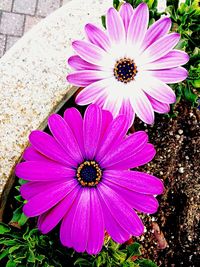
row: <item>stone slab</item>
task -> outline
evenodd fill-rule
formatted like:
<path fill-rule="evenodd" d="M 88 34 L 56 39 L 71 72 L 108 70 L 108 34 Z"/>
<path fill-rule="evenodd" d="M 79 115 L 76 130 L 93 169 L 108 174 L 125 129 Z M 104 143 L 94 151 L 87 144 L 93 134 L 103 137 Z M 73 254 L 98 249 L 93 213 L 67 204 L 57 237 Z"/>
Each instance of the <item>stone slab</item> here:
<path fill-rule="evenodd" d="M 101 26 L 101 21 L 100 16 L 105 13 L 108 7 L 112 5 L 112 0 L 73 0 L 62 7 L 40 22 L 21 38 L 0 60 L 0 161 L 0 192 L 4 191 L 1 196 L 1 217 L 10 188 L 14 180 L 13 177 L 15 165 L 19 161 L 24 150 L 28 143 L 28 136 L 32 130 L 42 128 L 46 125 L 46 120 L 49 115 L 57 110 L 76 90 L 77 89 L 66 83 L 66 75 L 70 70 L 66 64 L 66 58 L 72 54 L 71 41 L 77 39 L 84 38 L 84 26 L 88 21 Z"/>

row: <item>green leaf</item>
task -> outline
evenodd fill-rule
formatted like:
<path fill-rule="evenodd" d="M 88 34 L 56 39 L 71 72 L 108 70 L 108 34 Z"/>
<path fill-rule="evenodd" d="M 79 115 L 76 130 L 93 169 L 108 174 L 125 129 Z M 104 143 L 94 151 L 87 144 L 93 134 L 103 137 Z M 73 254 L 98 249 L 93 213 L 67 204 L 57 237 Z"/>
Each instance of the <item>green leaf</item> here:
<path fill-rule="evenodd" d="M 114 8 L 118 10 L 118 9 L 120 2 L 119 0 L 113 0 L 113 4 Z"/>
<path fill-rule="evenodd" d="M 140 244 L 136 242 L 134 242 L 134 243 L 130 245 L 127 247 L 128 257 L 135 256 L 139 256 L 141 255 L 140 248 Z"/>
<path fill-rule="evenodd" d="M 17 241 L 16 240 L 8 239 L 0 239 L 0 244 L 7 246 L 12 246 L 17 244 Z"/>
<path fill-rule="evenodd" d="M 148 259 L 139 259 L 141 260 L 137 260 L 136 263 L 138 263 L 140 267 L 158 267 L 154 262 Z"/>
<path fill-rule="evenodd" d="M 83 258 L 78 258 L 74 263 L 74 265 L 79 265 L 80 266 L 84 265 L 85 266 L 89 266 L 89 261 Z"/>
<path fill-rule="evenodd" d="M 0 223 L 0 234 L 2 234 L 2 235 L 6 233 L 10 232 L 11 228 L 7 225 L 3 223 Z"/>
<path fill-rule="evenodd" d="M 101 16 L 101 19 L 103 27 L 106 29 L 106 16 L 104 15 L 105 16 Z"/>
<path fill-rule="evenodd" d="M 27 222 L 28 218 L 29 217 L 25 217 L 27 216 L 23 213 L 22 213 L 18 221 L 19 225 L 22 226 Z"/>
<path fill-rule="evenodd" d="M 11 254 L 16 250 L 17 250 L 24 245 L 18 245 L 20 244 L 13 246 L 9 249 L 9 253 Z"/>
<path fill-rule="evenodd" d="M 5 249 L 0 253 L 0 260 L 1 260 L 7 256 L 8 254 L 9 256 L 9 248 Z"/>
<path fill-rule="evenodd" d="M 6 267 L 16 267 L 18 265 L 12 260 L 10 260 L 6 263 Z"/>

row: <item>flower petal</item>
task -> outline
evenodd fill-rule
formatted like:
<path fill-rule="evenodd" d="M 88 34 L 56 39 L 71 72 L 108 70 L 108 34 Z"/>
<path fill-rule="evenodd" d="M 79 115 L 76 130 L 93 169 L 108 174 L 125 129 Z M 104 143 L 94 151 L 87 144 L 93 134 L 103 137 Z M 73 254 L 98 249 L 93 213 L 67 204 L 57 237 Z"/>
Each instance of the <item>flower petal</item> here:
<path fill-rule="evenodd" d="M 104 50 L 97 46 L 89 42 L 79 40 L 72 42 L 72 46 L 79 56 L 88 62 L 89 62 L 96 65 L 96 64 L 101 66 L 104 58 L 106 56 L 108 57 L 107 53 Z"/>
<path fill-rule="evenodd" d="M 23 211 L 27 217 L 34 217 L 39 215 L 45 212 L 51 208 L 64 198 L 66 195 L 70 193 L 77 184 L 77 183 L 74 178 L 73 180 L 61 182 L 56 184 L 52 189 L 52 187 L 34 196 L 24 205 L 23 210 Z"/>
<path fill-rule="evenodd" d="M 148 71 L 150 75 L 151 75 L 165 83 L 171 84 L 180 82 L 186 79 L 188 75 L 188 71 L 185 68 L 181 67 L 176 67 L 178 68 L 166 69 L 162 70 Z"/>
<path fill-rule="evenodd" d="M 136 171 L 118 170 L 107 170 L 105 171 L 104 172 L 104 181 L 108 180 L 112 183 L 116 184 L 127 189 L 140 193 L 145 194 L 150 194 L 154 195 L 163 193 L 164 187 L 162 181 L 154 176 L 153 176 L 149 174 Z"/>
<path fill-rule="evenodd" d="M 167 17 L 162 17 L 164 18 L 161 18 L 150 26 L 146 33 L 142 46 L 143 50 L 145 50 L 145 49 L 156 41 L 163 36 L 167 34 L 171 27 L 171 19 Z"/>
<path fill-rule="evenodd" d="M 29 137 L 30 142 L 36 150 L 45 156 L 50 159 L 68 166 L 74 166 L 75 164 L 74 160 L 70 157 L 56 141 L 53 137 L 48 134 L 38 130 L 34 130 L 36 131 L 32 131 Z M 35 158 L 31 159 L 34 160 L 34 159 Z"/>
<path fill-rule="evenodd" d="M 84 252 L 86 249 L 87 244 L 89 236 L 88 237 L 89 233 L 90 207 L 90 189 L 88 188 L 82 188 L 81 193 L 81 195 L 78 202 L 76 206 L 76 210 L 74 214 L 73 223 L 71 229 L 71 238 L 73 246 L 74 249 L 78 252 Z"/>
<path fill-rule="evenodd" d="M 120 195 L 122 195 L 124 200 L 128 203 L 135 209 L 141 212 L 152 214 L 156 212 L 159 206 L 158 202 L 156 198 L 150 195 L 146 195 L 135 192 L 128 189 L 115 184 L 110 182 L 106 182 L 106 184 L 110 187 L 116 192 Z"/>
<path fill-rule="evenodd" d="M 154 122 L 154 112 L 151 104 L 149 100 L 145 94 L 142 90 L 138 88 L 134 88 L 134 94 L 130 99 L 130 101 L 132 105 L 135 112 L 139 118 L 143 121 L 148 124 L 153 124 Z"/>
<path fill-rule="evenodd" d="M 75 137 L 71 129 L 64 119 L 59 115 L 57 114 L 52 114 L 48 119 L 48 124 L 49 128 L 57 141 L 63 148 L 66 152 L 72 158 L 78 163 L 82 162 L 83 160 L 83 156 L 80 150 L 79 146 Z"/>
<path fill-rule="evenodd" d="M 75 187 L 68 195 L 55 206 L 50 210 L 41 215 L 40 216 L 38 220 L 38 227 L 40 231 L 44 234 L 45 234 L 52 230 L 61 220 L 71 207 L 78 193 L 78 191 L 80 187 Z"/>
<path fill-rule="evenodd" d="M 85 151 L 86 158 L 91 160 L 94 158 L 98 145 L 101 136 L 102 118 L 102 112 L 100 108 L 96 105 L 90 105 L 86 110 L 84 115 L 83 128 L 84 143 Z"/>
<path fill-rule="evenodd" d="M 85 30 L 87 35 L 90 42 L 98 46 L 106 51 L 110 48 L 110 42 L 107 36 L 104 31 L 103 31 L 99 28 L 92 24 L 88 23 L 87 25 L 86 23 Z"/>
<path fill-rule="evenodd" d="M 50 161 L 50 159 L 46 157 L 42 154 L 37 151 L 37 150 L 32 147 L 34 146 L 30 146 L 26 148 L 23 154 L 23 159 L 27 161 Z"/>
<path fill-rule="evenodd" d="M 137 66 L 141 66 L 149 62 L 152 62 L 164 56 L 170 51 L 173 49 L 173 48 L 178 42 L 180 38 L 180 34 L 176 33 L 171 33 L 162 37 L 156 41 L 145 50 L 138 58 L 136 64 Z"/>
<path fill-rule="evenodd" d="M 110 150 L 110 152 L 105 155 L 106 156 L 102 158 L 100 162 L 101 166 L 105 168 L 113 168 L 111 167 L 121 161 L 122 158 L 126 159 L 127 158 L 134 155 L 143 149 L 144 145 L 147 143 L 148 139 L 148 138 L 147 134 L 143 131 L 138 131 L 131 135 L 130 135 L 116 147 L 115 148 Z"/>
<path fill-rule="evenodd" d="M 71 56 L 68 60 L 68 64 L 73 68 L 78 71 L 79 70 L 101 70 L 101 67 L 90 63 L 84 60 L 79 56 L 78 55 L 75 55 Z"/>
<path fill-rule="evenodd" d="M 122 157 L 120 161 L 115 164 L 110 166 L 111 167 L 107 167 L 107 169 L 119 170 L 123 170 L 127 169 L 134 168 L 141 166 L 151 161 L 154 157 L 156 153 L 154 146 L 151 144 L 147 143 L 143 148 L 143 149 L 127 158 Z"/>
<path fill-rule="evenodd" d="M 138 82 L 140 83 L 141 87 L 145 93 L 146 93 L 157 100 L 168 104 L 174 103 L 176 100 L 176 96 L 173 90 L 166 84 L 160 80 L 155 78 L 148 75 L 149 73 L 148 71 L 144 71 L 147 73 L 142 74 L 141 72 L 141 77 L 139 81 Z M 147 75 L 145 74 L 148 73 Z"/>
<path fill-rule="evenodd" d="M 96 158 L 97 161 L 101 161 L 101 160 L 106 154 L 110 152 L 112 148 L 116 146 L 119 142 L 123 140 L 128 130 L 128 123 L 127 118 L 123 115 L 119 115 L 112 121 L 108 127 L 106 132 L 103 138 L 99 144 L 98 152 L 95 158 Z"/>
<path fill-rule="evenodd" d="M 132 4 L 127 3 L 123 3 L 125 4 L 122 4 L 120 8 L 119 13 L 122 19 L 124 24 L 125 30 L 127 32 L 130 20 L 132 15 L 133 15 L 134 11 L 132 6 L 130 5 Z"/>
<path fill-rule="evenodd" d="M 170 105 L 165 103 L 163 103 L 155 99 L 149 95 L 147 95 L 148 99 L 149 99 L 154 110 L 155 111 L 158 113 L 162 114 L 164 113 L 168 113 L 170 110 Z"/>
<path fill-rule="evenodd" d="M 127 37 L 127 41 L 135 47 L 139 47 L 143 41 L 144 37 L 146 33 L 147 28 L 149 19 L 149 12 L 148 7 L 146 3 L 141 3 L 135 10 L 133 15 L 131 18 L 128 29 Z"/>
<path fill-rule="evenodd" d="M 107 206 L 111 213 L 119 224 L 120 224 L 122 228 L 132 235 L 136 236 L 140 236 L 143 232 L 144 231 L 144 227 L 141 220 L 135 212 L 129 205 L 128 203 L 123 200 L 123 196 L 119 195 L 113 190 L 104 184 L 102 183 L 100 184 L 99 184 L 97 189 L 100 195 L 102 200 Z M 120 208 L 119 210 L 119 206 L 120 204 Z"/>
<path fill-rule="evenodd" d="M 70 127 L 75 137 L 78 144 L 83 155 L 85 154 L 83 140 L 83 120 L 81 114 L 77 109 L 72 107 L 73 108 L 68 108 L 64 113 L 64 119 Z"/>
<path fill-rule="evenodd" d="M 60 184 L 60 180 L 59 182 L 55 181 L 49 181 L 48 183 L 44 182 L 40 182 L 36 181 L 37 182 L 28 182 L 24 184 L 20 187 L 20 193 L 23 198 L 27 200 L 28 200 L 33 197 L 39 193 L 50 189 L 59 184 Z"/>
<path fill-rule="evenodd" d="M 24 162 L 17 164 L 15 171 L 16 175 L 21 178 L 26 180 L 33 181 L 50 181 L 48 180 L 54 181 L 59 180 L 57 179 L 68 180 L 70 178 L 75 176 L 75 171 L 72 169 L 62 165 L 53 162 L 51 163 L 35 161 L 26 161 L 28 162 Z"/>
<path fill-rule="evenodd" d="M 113 116 L 112 115 L 109 111 L 105 110 L 102 110 L 102 126 L 101 137 L 101 141 L 104 136 L 107 130 L 107 129 L 113 120 Z"/>
<path fill-rule="evenodd" d="M 134 121 L 135 117 L 135 113 L 133 109 L 129 99 L 124 99 L 122 102 L 121 108 L 120 109 L 119 114 L 123 114 L 123 115 L 127 116 L 129 123 L 128 122 L 129 127 L 131 127 Z"/>
<path fill-rule="evenodd" d="M 109 81 L 105 80 L 101 80 L 93 83 L 92 83 L 86 87 L 77 95 L 76 99 L 76 103 L 79 105 L 87 105 L 94 102 L 103 92 L 105 92 L 107 85 L 108 87 Z"/>
<path fill-rule="evenodd" d="M 78 191 L 77 196 L 74 201 L 71 207 L 65 215 L 62 221 L 60 229 L 60 240 L 63 245 L 69 247 L 73 247 L 73 241 L 71 237 L 71 232 L 73 224 L 77 222 L 74 221 L 74 215 L 76 211 L 77 205 L 81 196 L 81 190 Z"/>
<path fill-rule="evenodd" d="M 106 18 L 106 22 L 109 38 L 112 44 L 114 44 L 118 45 L 122 43 L 125 43 L 125 31 L 122 19 L 119 14 L 116 10 L 116 9 L 111 7 L 108 11 L 107 14 Z"/>
<path fill-rule="evenodd" d="M 90 219 L 89 228 L 89 233 L 86 251 L 90 254 L 98 254 L 102 248 L 104 241 L 104 222 L 103 213 L 99 198 L 95 188 L 91 188 L 90 191 L 90 212 L 89 221 Z"/>
<path fill-rule="evenodd" d="M 177 50 L 173 50 L 169 52 L 169 53 L 155 61 L 147 64 L 142 67 L 147 70 L 166 69 L 173 68 L 182 65 L 186 64 L 189 60 L 189 58 L 188 54 L 183 51 Z"/>
<path fill-rule="evenodd" d="M 101 71 L 89 70 L 80 70 L 82 71 L 78 71 L 68 74 L 67 76 L 67 80 L 68 82 L 73 84 L 73 85 L 86 87 L 87 86 L 94 82 L 100 81 L 101 79 L 108 78 L 108 73 L 105 73 Z"/>

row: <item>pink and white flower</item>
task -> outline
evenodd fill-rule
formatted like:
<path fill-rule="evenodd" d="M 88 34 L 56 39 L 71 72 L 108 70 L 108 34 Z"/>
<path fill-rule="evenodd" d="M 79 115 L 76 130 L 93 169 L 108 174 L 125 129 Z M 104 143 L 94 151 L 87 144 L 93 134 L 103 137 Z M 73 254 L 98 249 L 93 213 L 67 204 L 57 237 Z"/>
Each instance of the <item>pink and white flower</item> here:
<path fill-rule="evenodd" d="M 169 104 L 176 102 L 175 92 L 166 84 L 173 84 L 184 80 L 188 75 L 187 70 L 182 67 L 189 59 L 187 53 L 174 49 L 180 38 L 179 33 L 168 33 L 171 26 L 171 20 L 167 17 L 161 18 L 148 28 L 149 16 L 148 6 L 144 3 L 141 4 L 134 10 L 129 3 L 123 4 L 118 13 L 114 8 L 110 8 L 107 13 L 106 20 L 107 29 L 106 32 L 90 23 L 85 26 L 88 41 L 78 40 L 74 41 L 72 45 L 77 54 L 70 57 L 68 63 L 75 71 L 67 76 L 67 80 L 76 86 L 85 87 L 78 95 L 76 99 L 77 104 L 82 105 L 86 105 L 90 103 L 95 103 L 112 113 L 115 118 L 119 114 L 126 114 L 129 118 L 130 124 L 133 122 L 135 114 L 146 123 L 151 124 L 154 122 L 154 111 L 160 113 L 165 113 L 169 111 Z"/>

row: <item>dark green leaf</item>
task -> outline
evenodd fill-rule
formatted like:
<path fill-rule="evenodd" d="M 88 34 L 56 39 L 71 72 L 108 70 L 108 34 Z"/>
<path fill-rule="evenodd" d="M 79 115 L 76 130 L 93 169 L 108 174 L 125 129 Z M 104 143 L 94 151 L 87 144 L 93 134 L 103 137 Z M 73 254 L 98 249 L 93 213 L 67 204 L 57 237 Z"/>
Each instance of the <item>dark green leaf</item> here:
<path fill-rule="evenodd" d="M 0 233 L 1 235 L 6 233 L 10 232 L 11 228 L 7 225 L 3 223 L 0 223 Z"/>

